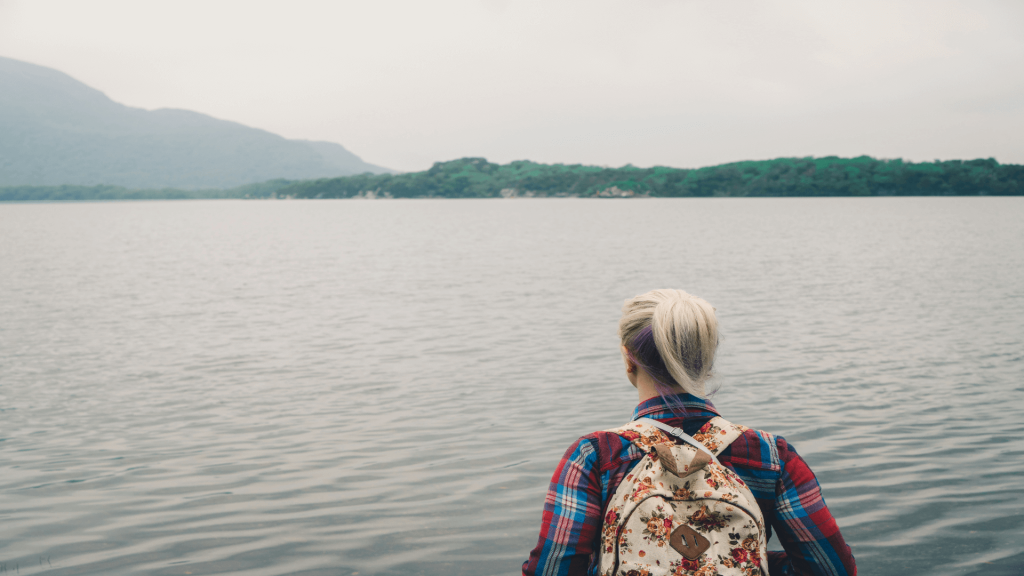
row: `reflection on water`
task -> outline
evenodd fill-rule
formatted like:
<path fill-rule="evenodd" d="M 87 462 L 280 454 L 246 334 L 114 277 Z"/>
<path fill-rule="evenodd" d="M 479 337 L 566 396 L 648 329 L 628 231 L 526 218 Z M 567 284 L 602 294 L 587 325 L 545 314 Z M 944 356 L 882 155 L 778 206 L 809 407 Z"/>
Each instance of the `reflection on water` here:
<path fill-rule="evenodd" d="M 890 198 L 882 199 L 523 200 L 501 201 L 216 201 L 0 205 L 0 565 L 23 574 L 515 574 L 536 540 L 544 491 L 559 456 L 577 436 L 625 422 L 635 401 L 616 352 L 615 328 L 622 299 L 655 287 L 683 287 L 717 305 L 724 334 L 715 402 L 727 418 L 787 436 L 813 467 L 864 574 L 1023 574 L 1024 404 L 1024 198 Z"/>

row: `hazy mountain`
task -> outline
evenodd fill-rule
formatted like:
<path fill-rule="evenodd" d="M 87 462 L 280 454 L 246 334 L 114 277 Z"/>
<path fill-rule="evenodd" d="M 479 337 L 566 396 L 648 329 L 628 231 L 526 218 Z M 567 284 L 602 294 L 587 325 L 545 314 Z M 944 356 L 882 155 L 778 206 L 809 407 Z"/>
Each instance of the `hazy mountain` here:
<path fill-rule="evenodd" d="M 190 111 L 173 109 L 146 110 L 125 106 L 63 73 L 53 69 L 0 57 L 0 186 L 79 184 L 84 185 L 109 184 L 137 188 L 221 188 L 279 178 L 294 179 L 333 177 L 367 172 L 385 173 L 393 171 L 366 163 L 337 143 L 289 140 L 272 133 Z"/>

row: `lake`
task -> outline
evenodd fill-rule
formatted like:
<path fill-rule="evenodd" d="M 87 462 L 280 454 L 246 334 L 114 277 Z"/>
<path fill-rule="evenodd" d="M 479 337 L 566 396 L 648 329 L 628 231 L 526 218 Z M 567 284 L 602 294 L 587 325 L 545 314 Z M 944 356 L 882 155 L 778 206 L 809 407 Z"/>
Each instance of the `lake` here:
<path fill-rule="evenodd" d="M 173 201 L 0 205 L 0 573 L 63 575 L 515 575 L 536 541 L 546 487 L 560 455 L 579 436 L 627 422 L 637 397 L 623 375 L 615 329 L 623 300 L 653 288 L 683 288 L 717 306 L 722 333 L 713 401 L 727 419 L 783 435 L 810 463 L 863 575 L 1024 575 L 1024 197 L 925 198 Z"/>

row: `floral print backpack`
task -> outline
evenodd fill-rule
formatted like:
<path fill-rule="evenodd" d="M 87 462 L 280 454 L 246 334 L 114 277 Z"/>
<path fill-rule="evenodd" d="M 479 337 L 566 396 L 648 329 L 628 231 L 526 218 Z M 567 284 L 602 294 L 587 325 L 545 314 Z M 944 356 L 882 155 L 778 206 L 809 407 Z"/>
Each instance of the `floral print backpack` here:
<path fill-rule="evenodd" d="M 717 575 L 767 576 L 766 532 L 760 508 L 745 483 L 728 468 L 719 463 L 716 456 L 747 429 L 715 416 L 692 438 L 681 430 L 644 417 L 612 431 L 629 440 L 646 454 L 623 480 L 609 504 L 602 528 L 599 570 L 600 576 L 710 576 Z M 676 444 L 672 436 L 682 439 L 687 444 Z"/>

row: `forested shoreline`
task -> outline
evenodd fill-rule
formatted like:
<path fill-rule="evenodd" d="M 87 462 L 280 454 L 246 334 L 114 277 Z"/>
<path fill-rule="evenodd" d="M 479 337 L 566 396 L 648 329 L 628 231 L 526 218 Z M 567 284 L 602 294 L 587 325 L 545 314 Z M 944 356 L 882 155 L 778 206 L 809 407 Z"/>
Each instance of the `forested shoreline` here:
<path fill-rule="evenodd" d="M 1024 165 L 1000 164 L 993 159 L 957 160 L 916 163 L 863 157 L 785 158 L 762 161 L 746 161 L 695 169 L 660 167 L 640 168 L 629 166 L 615 168 L 516 161 L 502 166 L 477 157 L 436 163 L 427 171 L 396 174 L 370 174 L 300 181 L 276 180 L 224 190 L 134 190 L 110 186 L 0 187 L 0 201 L 42 201 L 207 198 L 489 198 L 512 197 L 778 197 L 984 195 L 1024 195 Z"/>
<path fill-rule="evenodd" d="M 0 202 L 41 202 L 88 201 L 145 200 L 212 199 L 219 198 L 274 198 L 277 191 L 293 183 L 287 180 L 272 180 L 262 183 L 250 184 L 228 189 L 211 189 L 189 190 L 171 188 L 153 189 L 137 189 L 106 185 L 17 186 L 7 187 L 0 187 Z"/>

